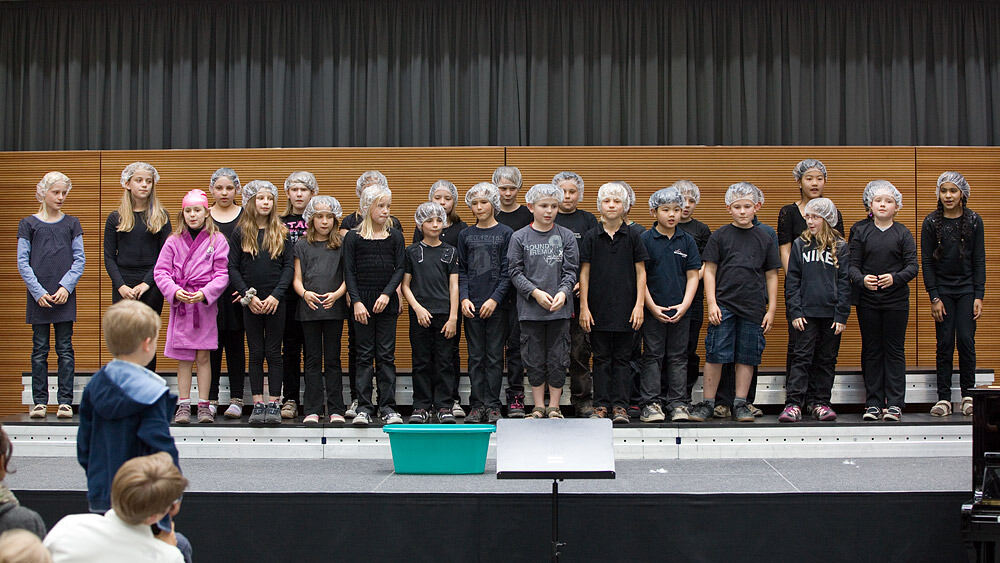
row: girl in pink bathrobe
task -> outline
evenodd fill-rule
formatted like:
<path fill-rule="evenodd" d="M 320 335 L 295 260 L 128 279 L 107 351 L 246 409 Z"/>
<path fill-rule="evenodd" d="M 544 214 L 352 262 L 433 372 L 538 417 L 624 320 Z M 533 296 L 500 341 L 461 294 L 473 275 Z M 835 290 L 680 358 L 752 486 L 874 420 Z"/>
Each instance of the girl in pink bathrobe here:
<path fill-rule="evenodd" d="M 207 195 L 201 190 L 195 189 L 187 193 L 182 202 L 182 209 L 175 224 L 175 229 L 162 248 L 154 269 L 154 280 L 171 307 L 165 347 L 165 356 L 178 360 L 178 386 L 179 398 L 174 422 L 184 424 L 190 422 L 191 412 L 190 397 L 193 363 L 197 362 L 199 387 L 198 422 L 209 423 L 214 421 L 207 394 L 211 380 L 210 352 L 217 348 L 218 337 L 216 324 L 218 299 L 222 296 L 228 284 L 228 242 L 210 216 Z"/>

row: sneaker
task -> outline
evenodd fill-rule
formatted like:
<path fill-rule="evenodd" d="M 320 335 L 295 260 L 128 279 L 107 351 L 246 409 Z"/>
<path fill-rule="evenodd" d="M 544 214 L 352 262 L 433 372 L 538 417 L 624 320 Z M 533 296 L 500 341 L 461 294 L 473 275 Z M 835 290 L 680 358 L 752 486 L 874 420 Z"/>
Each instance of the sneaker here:
<path fill-rule="evenodd" d="M 233 399 L 224 413 L 225 418 L 237 419 L 241 418 L 243 413 L 243 399 Z"/>
<path fill-rule="evenodd" d="M 751 403 L 748 402 L 747 405 L 748 408 L 754 417 L 761 417 L 765 414 L 763 411 Z"/>
<path fill-rule="evenodd" d="M 812 411 L 812 415 L 816 420 L 823 421 L 833 421 L 837 419 L 837 414 L 829 405 L 816 405 Z"/>
<path fill-rule="evenodd" d="M 524 393 L 517 393 L 512 395 L 508 402 L 508 418 L 525 418 Z"/>
<path fill-rule="evenodd" d="M 897 406 L 892 406 L 888 408 L 883 416 L 883 421 L 897 422 L 901 420 L 902 417 L 901 408 Z"/>
<path fill-rule="evenodd" d="M 311 414 L 306 416 L 305 416 L 303 420 L 303 424 L 308 425 L 317 425 L 319 422 L 319 415 L 315 414 Z"/>
<path fill-rule="evenodd" d="M 930 410 L 930 415 L 938 417 L 948 416 L 952 414 L 952 406 L 950 401 L 946 400 L 941 400 L 936 402 L 934 406 Z"/>
<path fill-rule="evenodd" d="M 658 409 L 654 402 L 643 407 L 641 411 L 640 420 L 642 422 L 648 423 L 665 421 L 665 417 L 661 410 Z"/>
<path fill-rule="evenodd" d="M 59 404 L 57 411 L 57 418 L 73 418 L 73 410 L 71 405 L 67 404 Z M 971 400 L 970 398 L 969 408 L 969 412 L 971 415 Z"/>
<path fill-rule="evenodd" d="M 282 417 L 280 408 L 278 402 L 272 401 L 267 404 L 265 411 L 264 425 L 280 425 L 282 422 Z"/>
<path fill-rule="evenodd" d="M 630 419 L 635 419 L 641 417 L 641 410 L 639 406 L 635 405 L 630 405 L 626 410 L 627 414 Z"/>
<path fill-rule="evenodd" d="M 733 409 L 733 419 L 738 422 L 754 422 L 755 418 L 749 407 L 749 403 L 744 403 Z"/>
<path fill-rule="evenodd" d="M 561 411 L 560 407 L 556 406 L 550 406 L 545 409 L 545 412 L 548 418 L 553 419 L 562 419 L 565 417 Z"/>
<path fill-rule="evenodd" d="M 778 422 L 792 423 L 802 421 L 802 413 L 800 407 L 793 405 L 786 405 L 784 409 L 778 418 Z"/>
<path fill-rule="evenodd" d="M 620 406 L 618 407 L 614 407 L 612 411 L 612 420 L 613 424 L 628 424 L 630 421 L 626 408 Z"/>
<path fill-rule="evenodd" d="M 249 417 L 248 422 L 251 425 L 263 425 L 265 421 L 265 404 L 262 402 L 254 403 L 253 409 Z"/>
<path fill-rule="evenodd" d="M 700 402 L 688 408 L 688 420 L 694 422 L 704 422 L 714 416 L 714 412 L 707 402 Z"/>
<path fill-rule="evenodd" d="M 972 397 L 967 396 L 962 398 L 961 411 L 964 416 L 972 416 L 973 412 L 973 401 Z"/>
<path fill-rule="evenodd" d="M 382 421 L 384 425 L 398 424 L 402 424 L 403 422 L 402 416 L 397 412 L 390 408 L 385 411 L 381 417 Z"/>
<path fill-rule="evenodd" d="M 592 413 L 594 409 L 592 400 L 583 400 L 573 405 L 576 417 L 581 418 L 589 418 Z"/>
<path fill-rule="evenodd" d="M 47 406 L 43 404 L 36 404 L 29 410 L 30 418 L 45 418 L 47 414 Z"/>
<path fill-rule="evenodd" d="M 485 408 L 481 406 L 476 406 L 471 409 L 468 415 L 464 415 L 466 423 L 476 424 L 482 422 L 487 413 Z M 454 406 L 452 410 L 454 416 Z"/>
<path fill-rule="evenodd" d="M 329 424 L 335 427 L 343 427 L 346 421 L 344 416 L 336 413 L 329 416 Z"/>
<path fill-rule="evenodd" d="M 281 418 L 286 419 L 293 419 L 297 417 L 298 411 L 297 404 L 295 400 L 289 400 L 284 403 L 281 408 L 280 413 Z"/>
<path fill-rule="evenodd" d="M 371 419 L 369 415 L 365 411 L 356 412 L 355 416 L 353 419 L 352 424 L 356 426 L 366 426 L 371 423 Z"/>
<path fill-rule="evenodd" d="M 595 407 L 589 418 L 594 419 L 603 419 L 608 417 L 608 411 L 606 407 Z"/>
<path fill-rule="evenodd" d="M 733 415 L 731 409 L 728 405 L 715 405 L 712 417 L 723 419 L 729 418 Z"/>
<path fill-rule="evenodd" d="M 197 417 L 198 423 L 214 423 L 214 416 L 211 410 L 209 405 L 203 405 L 199 404 L 197 411 Z"/>
<path fill-rule="evenodd" d="M 437 419 L 438 423 L 443 424 L 453 424 L 457 423 L 457 421 L 451 410 L 447 408 L 443 408 L 438 410 L 437 415 Z"/>
<path fill-rule="evenodd" d="M 209 407 L 213 417 L 217 416 L 218 408 L 218 401 L 216 400 L 212 400 L 214 401 L 210 401 Z"/>
<path fill-rule="evenodd" d="M 357 414 L 358 405 L 359 403 L 357 399 L 354 399 L 348 408 L 345 412 L 344 417 L 353 419 Z"/>
<path fill-rule="evenodd" d="M 486 422 L 489 424 L 496 424 L 498 420 L 503 419 L 502 414 L 500 408 L 493 408 L 488 410 L 486 414 Z"/>
<path fill-rule="evenodd" d="M 671 422 L 686 421 L 690 420 L 690 416 L 688 410 L 686 406 L 681 405 L 673 408 L 671 412 Z"/>
<path fill-rule="evenodd" d="M 180 403 L 177 407 L 175 414 L 174 421 L 175 424 L 186 424 L 190 423 L 191 416 L 190 403 Z"/>
<path fill-rule="evenodd" d="M 456 401 L 452 408 L 452 413 L 455 417 L 462 418 L 466 417 L 466 412 L 461 406 L 460 402 Z"/>
<path fill-rule="evenodd" d="M 881 419 L 882 412 L 880 408 L 876 406 L 868 406 L 861 418 L 866 421 L 873 421 Z"/>
<path fill-rule="evenodd" d="M 546 411 L 544 407 L 539 406 L 535 406 L 532 410 L 528 416 L 528 418 L 537 419 L 541 419 L 546 418 Z"/>
<path fill-rule="evenodd" d="M 427 411 L 424 409 L 414 409 L 413 413 L 412 413 L 408 419 L 408 423 L 413 424 L 422 424 L 427 422 L 429 417 Z"/>

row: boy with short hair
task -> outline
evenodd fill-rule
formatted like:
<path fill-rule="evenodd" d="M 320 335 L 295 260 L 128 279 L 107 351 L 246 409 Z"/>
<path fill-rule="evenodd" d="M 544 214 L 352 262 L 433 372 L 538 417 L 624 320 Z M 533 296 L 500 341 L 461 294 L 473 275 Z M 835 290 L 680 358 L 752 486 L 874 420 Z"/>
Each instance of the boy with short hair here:
<path fill-rule="evenodd" d="M 700 188 L 691 180 L 679 180 L 671 186 L 678 189 L 684 202 L 677 227 L 694 237 L 699 253 L 703 253 L 712 231 L 708 225 L 696 219 L 693 214 L 700 201 Z M 700 358 L 697 351 L 701 329 L 704 321 L 704 288 L 702 280 L 704 265 L 699 273 L 699 283 L 696 295 L 688 314 L 690 321 L 687 355 L 688 359 L 686 393 L 687 399 L 691 400 L 693 388 L 700 374 Z"/>
<path fill-rule="evenodd" d="M 571 387 L 571 402 L 578 417 L 588 418 L 593 412 L 592 376 L 590 367 L 591 353 L 589 335 L 583 330 L 578 322 L 570 322 L 571 349 L 570 354 L 569 372 Z M 563 190 L 564 196 L 560 202 L 555 222 L 573 232 L 578 245 L 585 234 L 599 225 L 593 213 L 577 208 L 584 195 L 584 181 L 577 173 L 569 171 L 558 172 L 553 178 L 552 184 Z M 579 293 L 579 282 L 573 289 L 574 295 L 573 299 L 575 312 L 580 310 Z"/>
<path fill-rule="evenodd" d="M 759 365 L 765 342 L 764 335 L 773 325 L 777 294 L 777 271 L 781 266 L 777 246 L 771 236 L 752 222 L 760 206 L 761 194 L 755 185 L 745 182 L 730 185 L 726 193 L 726 204 L 733 221 L 712 233 L 702 258 L 706 264 L 704 274 L 705 294 L 710 325 L 706 339 L 706 360 L 704 380 L 704 400 L 690 410 L 692 420 L 705 420 L 713 415 L 715 399 L 723 364 L 735 362 L 735 393 L 732 418 L 741 422 L 754 422 L 754 415 L 748 407 L 747 398 L 754 367 Z"/>
<path fill-rule="evenodd" d="M 641 383 L 641 422 L 656 422 L 664 420 L 663 405 L 670 411 L 671 422 L 690 420 L 688 405 L 690 398 L 686 395 L 688 334 L 691 321 L 689 312 L 697 290 L 702 263 L 696 242 L 692 236 L 677 226 L 682 214 L 684 201 L 679 189 L 672 187 L 659 190 L 649 198 L 650 213 L 655 225 L 640 237 L 648 252 L 646 304 L 650 317 L 643 326 L 643 347 Z"/>
<path fill-rule="evenodd" d="M 550 184 L 537 184 L 530 189 L 525 198 L 533 215 L 533 223 L 515 232 L 511 239 L 508 254 L 511 282 L 517 290 L 517 304 L 520 323 L 522 359 L 525 363 L 535 405 L 531 413 L 531 418 L 563 418 L 559 405 L 569 360 L 569 324 L 574 310 L 571 299 L 577 278 L 578 260 L 578 246 L 573 232 L 554 223 L 558 207 L 564 196 L 562 189 Z M 546 386 L 549 392 L 550 402 L 548 408 L 543 405 Z"/>
<path fill-rule="evenodd" d="M 176 546 L 177 540 L 173 532 L 152 535 L 151 526 L 166 516 L 176 515 L 180 505 L 180 498 L 188 483 L 169 456 L 164 451 L 152 455 L 136 457 L 124 463 L 114 476 L 111 488 L 111 509 L 105 514 L 76 514 L 63 517 L 47 535 L 44 542 L 56 562 L 79 562 L 99 561 L 111 563 L 140 561 L 161 561 L 182 562 L 184 558 Z"/>
<path fill-rule="evenodd" d="M 511 418 L 525 418 L 524 399 L 524 367 L 520 353 L 520 342 L 519 323 L 516 302 L 516 291 L 508 291 L 504 300 L 500 305 L 499 313 L 504 320 L 503 335 L 506 354 L 507 384 L 506 398 L 508 409 L 507 416 Z M 513 233 L 530 224 L 533 218 L 527 207 L 518 204 L 517 195 L 522 186 L 522 176 L 518 168 L 511 166 L 499 166 L 493 172 L 492 183 L 498 187 L 499 201 L 496 217 L 497 222 L 510 228 Z"/>

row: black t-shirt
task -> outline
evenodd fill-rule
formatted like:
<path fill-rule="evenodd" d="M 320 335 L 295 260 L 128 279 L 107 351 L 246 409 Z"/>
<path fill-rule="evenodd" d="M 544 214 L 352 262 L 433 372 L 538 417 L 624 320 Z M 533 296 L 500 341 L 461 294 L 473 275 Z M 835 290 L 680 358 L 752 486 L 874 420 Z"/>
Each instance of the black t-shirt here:
<path fill-rule="evenodd" d="M 327 240 L 310 243 L 304 236 L 294 245 L 294 256 L 299 262 L 303 286 L 305 290 L 321 294 L 336 291 L 344 281 L 343 246 L 334 249 L 329 248 Z M 297 303 L 296 319 L 300 321 L 311 321 L 333 319 L 337 320 L 346 318 L 346 302 L 344 298 L 338 299 L 330 310 L 320 307 L 316 310 L 311 309 L 296 293 Z"/>
<path fill-rule="evenodd" d="M 450 274 L 458 274 L 457 248 L 444 242 L 436 246 L 429 246 L 421 241 L 406 247 L 404 273 L 411 275 L 410 289 L 418 303 L 431 313 L 448 315 L 450 311 Z"/>
<path fill-rule="evenodd" d="M 758 226 L 745 229 L 728 224 L 721 227 L 711 234 L 702 257 L 703 261 L 717 264 L 716 277 L 716 300 L 719 305 L 726 308 L 735 314 L 752 322 L 761 323 L 766 312 L 767 300 L 765 272 L 782 267 L 777 247 L 767 232 Z"/>
<path fill-rule="evenodd" d="M 459 235 L 468 225 L 461 220 L 442 229 L 440 236 L 441 241 L 457 248 Z M 419 226 L 415 228 L 411 243 L 416 243 L 423 240 L 423 233 Z"/>
<path fill-rule="evenodd" d="M 581 209 L 577 209 L 573 213 L 565 214 L 567 213 L 558 212 L 555 217 L 555 223 L 572 231 L 576 236 L 578 244 L 584 235 L 590 230 L 598 226 L 598 222 L 595 216 L 591 213 Z"/>
<path fill-rule="evenodd" d="M 580 263 L 590 263 L 588 306 L 594 319 L 593 331 L 631 332 L 630 317 L 637 300 L 635 264 L 648 260 L 648 253 L 636 230 L 623 223 L 612 239 L 603 228 L 590 229 L 583 237 L 580 244 Z"/>
<path fill-rule="evenodd" d="M 700 254 L 703 253 L 712 232 L 710 228 L 705 223 L 693 218 L 686 222 L 678 222 L 677 227 L 691 235 L 695 240 Z"/>
<path fill-rule="evenodd" d="M 356 228 L 361 224 L 362 220 L 358 212 L 354 212 L 344 218 L 339 228 L 340 229 L 352 230 Z M 391 226 L 395 229 L 401 232 L 402 228 L 399 219 L 393 216 L 390 216 Z"/>
<path fill-rule="evenodd" d="M 533 216 L 526 206 L 522 205 L 512 212 L 499 211 L 496 216 L 497 221 L 502 224 L 506 225 L 511 228 L 515 232 L 531 223 L 533 219 Z"/>
<path fill-rule="evenodd" d="M 777 227 L 778 244 L 782 245 L 791 243 L 809 228 L 797 204 L 791 203 L 781 208 L 779 212 Z M 838 209 L 837 223 L 833 228 L 843 236 L 844 234 L 844 227 L 842 215 Z"/>

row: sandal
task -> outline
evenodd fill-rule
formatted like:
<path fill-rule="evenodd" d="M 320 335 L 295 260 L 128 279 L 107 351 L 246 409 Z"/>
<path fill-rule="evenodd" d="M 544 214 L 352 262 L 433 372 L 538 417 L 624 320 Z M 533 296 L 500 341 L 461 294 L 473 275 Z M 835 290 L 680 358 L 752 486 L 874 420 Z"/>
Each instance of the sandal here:
<path fill-rule="evenodd" d="M 535 406 L 529 414 L 527 418 L 541 419 L 546 417 L 546 408 L 539 406 Z"/>
<path fill-rule="evenodd" d="M 546 417 L 553 419 L 560 419 L 564 418 L 563 414 L 558 406 L 552 407 L 550 406 L 545 409 Z"/>
<path fill-rule="evenodd" d="M 930 415 L 937 417 L 941 417 L 948 416 L 952 414 L 952 406 L 950 401 L 945 400 L 941 400 L 936 402 L 934 406 L 930 410 Z"/>
<path fill-rule="evenodd" d="M 29 411 L 30 415 L 30 418 L 45 418 L 47 414 L 47 406 L 44 404 L 37 404 Z"/>
<path fill-rule="evenodd" d="M 60 404 L 57 410 L 57 418 L 73 418 L 73 410 L 71 405 L 67 404 Z M 969 409 L 971 415 L 971 398 L 970 403 Z"/>
<path fill-rule="evenodd" d="M 964 416 L 972 416 L 973 412 L 973 401 L 972 397 L 962 397 L 961 411 Z"/>

